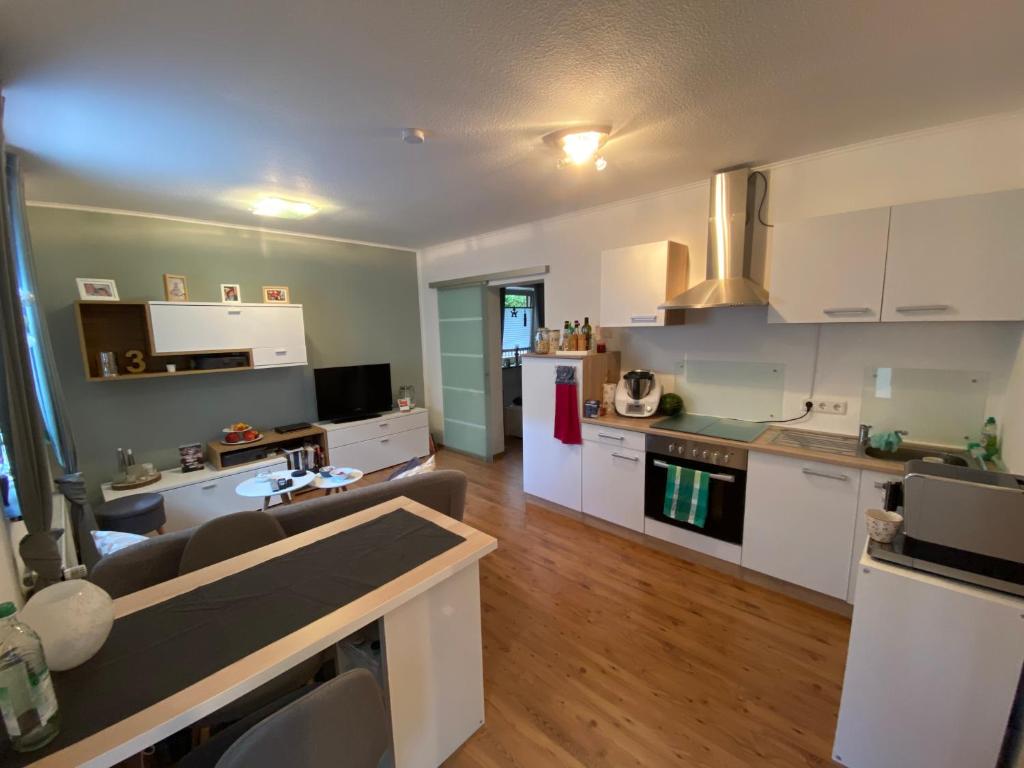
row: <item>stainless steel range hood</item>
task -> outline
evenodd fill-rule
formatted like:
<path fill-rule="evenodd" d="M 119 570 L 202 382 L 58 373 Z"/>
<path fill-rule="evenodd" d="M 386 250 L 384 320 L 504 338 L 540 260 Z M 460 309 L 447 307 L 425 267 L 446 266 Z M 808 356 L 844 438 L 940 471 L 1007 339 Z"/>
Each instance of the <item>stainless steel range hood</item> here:
<path fill-rule="evenodd" d="M 661 304 L 658 309 L 690 309 L 718 307 L 767 305 L 769 292 L 750 277 L 751 257 L 753 200 L 748 198 L 749 169 L 744 168 L 717 173 L 711 178 L 708 233 L 707 277 L 704 281 Z"/>

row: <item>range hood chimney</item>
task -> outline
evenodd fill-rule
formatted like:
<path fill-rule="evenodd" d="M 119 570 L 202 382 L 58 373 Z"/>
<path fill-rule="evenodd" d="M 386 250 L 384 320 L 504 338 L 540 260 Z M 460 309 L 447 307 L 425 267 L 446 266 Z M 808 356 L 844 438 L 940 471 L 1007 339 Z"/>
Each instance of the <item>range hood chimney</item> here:
<path fill-rule="evenodd" d="M 708 247 L 706 280 L 661 304 L 658 309 L 690 309 L 737 306 L 762 306 L 768 304 L 768 292 L 751 278 L 751 246 L 753 230 L 753 201 L 748 195 L 749 168 L 718 172 L 711 178 L 708 229 Z"/>

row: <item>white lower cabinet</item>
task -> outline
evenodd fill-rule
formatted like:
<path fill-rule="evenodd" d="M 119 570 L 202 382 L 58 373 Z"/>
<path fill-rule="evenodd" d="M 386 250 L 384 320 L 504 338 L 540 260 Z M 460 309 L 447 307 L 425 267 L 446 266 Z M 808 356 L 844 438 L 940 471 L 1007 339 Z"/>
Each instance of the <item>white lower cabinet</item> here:
<path fill-rule="evenodd" d="M 409 412 L 390 413 L 377 418 L 340 424 L 320 423 L 321 428 L 326 429 L 330 463 L 336 466 L 347 466 L 370 472 L 404 463 L 413 458 L 425 456 L 430 453 L 430 442 L 427 410 L 415 409 Z"/>
<path fill-rule="evenodd" d="M 644 494 L 645 452 L 622 447 L 605 445 L 585 440 L 583 446 L 583 471 L 582 512 L 600 518 L 641 533 L 644 528 Z"/>
<path fill-rule="evenodd" d="M 164 501 L 166 517 L 165 531 L 170 532 L 191 528 L 223 515 L 261 508 L 262 500 L 238 496 L 234 489 L 241 483 L 256 476 L 257 471 L 279 471 L 287 468 L 287 463 L 282 460 L 270 465 L 263 465 L 258 469 L 244 470 L 231 474 L 220 474 L 215 478 L 161 491 Z"/>
<path fill-rule="evenodd" d="M 752 452 L 749 456 L 742 561 L 744 567 L 844 600 L 848 595 L 855 520 L 857 516 L 860 471 L 828 464 Z"/>
<path fill-rule="evenodd" d="M 861 472 L 858 495 L 857 511 L 854 524 L 854 534 L 850 570 L 850 581 L 848 589 L 847 601 L 854 604 L 857 579 L 859 571 L 859 562 L 864 550 L 867 540 L 867 527 L 864 512 L 870 508 L 879 509 L 883 507 L 885 494 L 884 489 L 884 483 L 890 481 L 899 479 L 899 476 L 865 470 Z"/>

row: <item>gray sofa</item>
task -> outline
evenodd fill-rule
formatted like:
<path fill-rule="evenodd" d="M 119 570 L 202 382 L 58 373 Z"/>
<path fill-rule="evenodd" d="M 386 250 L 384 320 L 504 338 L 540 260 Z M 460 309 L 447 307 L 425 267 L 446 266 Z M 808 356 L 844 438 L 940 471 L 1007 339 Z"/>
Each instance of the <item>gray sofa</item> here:
<path fill-rule="evenodd" d="M 467 481 L 463 473 L 451 470 L 440 470 L 411 477 L 399 479 L 273 508 L 270 512 L 279 522 L 287 535 L 293 535 L 400 496 L 405 496 L 458 520 L 463 516 Z M 178 576 L 182 554 L 193 531 L 189 529 L 155 537 L 102 558 L 93 568 L 88 578 L 115 598 L 146 588 Z"/>

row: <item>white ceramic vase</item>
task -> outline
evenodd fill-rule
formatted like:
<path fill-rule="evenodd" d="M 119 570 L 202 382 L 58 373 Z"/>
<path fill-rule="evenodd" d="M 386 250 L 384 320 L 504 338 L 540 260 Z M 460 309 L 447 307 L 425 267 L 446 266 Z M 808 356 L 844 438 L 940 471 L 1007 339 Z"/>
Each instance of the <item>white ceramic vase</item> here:
<path fill-rule="evenodd" d="M 39 635 L 48 667 L 54 671 L 63 671 L 79 666 L 98 652 L 108 636 L 114 620 L 113 600 L 103 589 L 82 579 L 75 579 L 51 585 L 32 596 L 18 615 L 18 619 L 29 626 Z"/>

